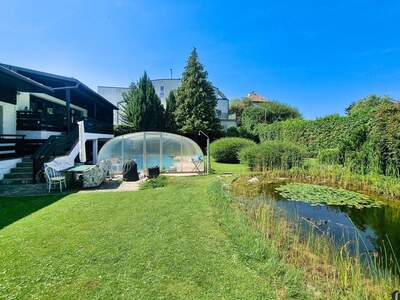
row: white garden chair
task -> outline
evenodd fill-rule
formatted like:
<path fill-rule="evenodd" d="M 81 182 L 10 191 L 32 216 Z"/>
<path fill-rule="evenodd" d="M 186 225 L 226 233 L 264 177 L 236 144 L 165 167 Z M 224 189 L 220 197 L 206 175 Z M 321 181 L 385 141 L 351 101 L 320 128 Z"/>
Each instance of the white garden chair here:
<path fill-rule="evenodd" d="M 64 183 L 65 188 L 67 188 L 66 181 L 66 177 L 62 175 L 59 175 L 61 174 L 53 169 L 54 168 L 49 167 L 45 167 L 45 175 L 48 186 L 48 190 L 50 194 L 52 185 L 59 185 L 60 188 L 60 192 L 62 192 L 62 187 Z"/>

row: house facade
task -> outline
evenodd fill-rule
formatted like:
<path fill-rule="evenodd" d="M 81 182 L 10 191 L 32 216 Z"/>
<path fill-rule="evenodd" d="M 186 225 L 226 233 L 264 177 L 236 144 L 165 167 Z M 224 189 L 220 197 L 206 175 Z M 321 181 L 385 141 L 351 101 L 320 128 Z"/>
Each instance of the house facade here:
<path fill-rule="evenodd" d="M 92 90 L 77 79 L 4 64 L 0 64 L 0 180 L 12 168 L 23 159 L 34 159 L 35 153 L 40 152 L 40 163 L 38 160 L 34 169 L 39 170 L 46 159 L 50 159 L 56 155 L 64 155 L 68 150 L 68 144 L 76 142 L 77 122 L 84 121 L 87 140 L 86 146 L 91 154 L 91 160 L 95 162 L 99 144 L 113 137 L 113 110 L 118 108 L 100 95 Z M 31 174 L 30 179 L 26 173 L 27 183 L 34 179 L 36 174 Z M 7 182 L 13 184 L 13 179 L 6 176 Z M 35 165 L 35 161 L 31 164 Z"/>
<path fill-rule="evenodd" d="M 119 110 L 114 110 L 114 124 L 117 125 L 123 124 L 119 114 L 124 101 L 123 98 L 123 93 L 129 90 L 127 87 L 118 87 L 102 86 L 98 86 L 98 93 L 115 105 Z M 220 121 L 222 126 L 226 129 L 232 126 L 236 126 L 236 121 L 229 118 L 229 100 L 218 88 L 214 87 L 215 93 L 217 98 L 217 102 L 216 113 Z M 181 79 L 156 79 L 151 81 L 156 93 L 160 99 L 163 106 L 166 107 L 166 100 L 170 92 L 175 90 L 179 87 L 181 83 Z"/>

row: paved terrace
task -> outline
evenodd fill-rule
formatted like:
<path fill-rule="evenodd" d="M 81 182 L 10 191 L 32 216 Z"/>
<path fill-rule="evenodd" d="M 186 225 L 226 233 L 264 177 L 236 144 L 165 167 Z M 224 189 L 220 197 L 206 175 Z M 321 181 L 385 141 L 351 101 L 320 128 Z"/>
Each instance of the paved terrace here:
<path fill-rule="evenodd" d="M 65 194 L 78 192 L 79 193 L 104 192 L 127 192 L 138 191 L 140 185 L 144 180 L 142 179 L 136 182 L 127 182 L 122 180 L 122 176 L 115 176 L 113 179 L 104 181 L 99 187 L 86 189 L 68 189 L 64 192 Z M 47 184 L 43 183 L 44 184 L 36 184 L 14 185 L 0 185 L 0 197 L 11 197 L 32 196 L 50 194 L 60 194 L 59 190 L 55 185 L 52 189 L 51 193 L 48 193 Z M 200 175 L 197 173 L 178 173 L 174 174 L 163 174 L 163 176 L 191 176 Z"/>

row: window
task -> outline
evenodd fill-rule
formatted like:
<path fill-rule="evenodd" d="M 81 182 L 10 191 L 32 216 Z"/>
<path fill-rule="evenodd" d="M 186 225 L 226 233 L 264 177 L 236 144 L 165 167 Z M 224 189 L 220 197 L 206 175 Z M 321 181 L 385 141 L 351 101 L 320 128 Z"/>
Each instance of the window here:
<path fill-rule="evenodd" d="M 160 86 L 160 97 L 164 97 L 164 86 Z"/>

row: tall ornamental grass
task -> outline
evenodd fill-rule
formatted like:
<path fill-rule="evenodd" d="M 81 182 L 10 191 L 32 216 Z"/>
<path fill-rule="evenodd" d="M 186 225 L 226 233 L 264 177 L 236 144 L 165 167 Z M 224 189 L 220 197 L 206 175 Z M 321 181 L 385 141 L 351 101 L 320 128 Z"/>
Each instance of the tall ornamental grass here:
<path fill-rule="evenodd" d="M 262 171 L 272 169 L 290 169 L 296 166 L 301 166 L 306 155 L 304 147 L 289 142 L 271 141 L 267 141 L 263 143 L 242 149 L 239 154 L 240 161 L 247 164 L 252 171 Z"/>

